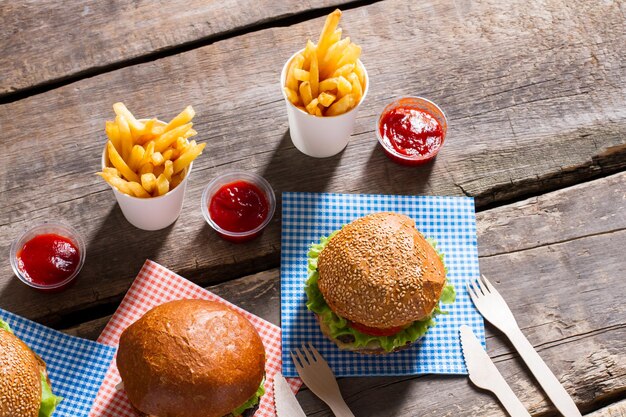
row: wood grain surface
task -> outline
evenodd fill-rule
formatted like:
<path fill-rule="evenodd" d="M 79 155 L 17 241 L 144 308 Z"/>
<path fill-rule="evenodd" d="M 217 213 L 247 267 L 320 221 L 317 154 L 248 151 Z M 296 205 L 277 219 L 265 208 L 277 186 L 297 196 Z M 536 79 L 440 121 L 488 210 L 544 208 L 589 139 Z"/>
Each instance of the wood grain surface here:
<path fill-rule="evenodd" d="M 238 246 L 220 240 L 203 221 L 199 206 L 202 187 L 217 174 L 236 167 L 259 173 L 268 179 L 276 191 L 319 191 L 406 194 L 473 195 L 479 208 L 608 174 L 626 167 L 626 114 L 623 77 L 624 25 L 619 4 L 610 2 L 592 6 L 582 1 L 519 1 L 507 6 L 495 1 L 462 4 L 389 0 L 346 11 L 341 25 L 346 33 L 363 46 L 363 61 L 369 70 L 371 90 L 359 113 L 352 141 L 342 154 L 321 161 L 301 155 L 291 144 L 278 75 L 285 60 L 321 29 L 323 18 L 250 33 L 166 58 L 117 70 L 0 106 L 1 153 L 0 158 L 0 251 L 7 253 L 10 244 L 26 226 L 44 220 L 63 220 L 77 227 L 87 242 L 87 262 L 74 287 L 59 295 L 36 294 L 14 279 L 7 261 L 0 266 L 0 296 L 3 308 L 53 326 L 114 310 L 144 260 L 149 257 L 205 286 L 278 266 L 280 210 L 260 240 Z M 93 174 L 97 169 L 104 141 L 103 122 L 112 118 L 111 103 L 122 99 L 138 116 L 171 117 L 189 103 L 198 110 L 195 127 L 209 147 L 194 165 L 181 217 L 173 226 L 158 232 L 140 232 L 125 221 L 107 185 Z M 377 145 L 373 129 L 379 110 L 392 98 L 409 94 L 428 96 L 442 106 L 447 113 L 450 126 L 445 146 L 433 164 L 417 168 L 400 167 L 387 160 Z"/>
<path fill-rule="evenodd" d="M 622 300 L 626 287 L 622 258 L 626 235 L 626 172 L 616 175 L 483 212 L 477 215 L 481 272 L 488 276 L 507 301 L 523 331 L 583 411 L 592 411 L 596 404 L 617 399 L 624 395 L 626 384 L 626 308 Z M 494 397 L 480 392 L 463 377 L 421 376 L 411 377 L 341 379 L 340 385 L 350 407 L 359 416 L 505 416 Z M 487 325 L 488 352 L 505 378 L 533 416 L 557 415 L 554 409 L 502 334 Z M 276 324 L 279 320 L 279 271 L 271 270 L 208 288 L 223 297 Z M 326 407 L 305 388 L 298 396 L 308 416 L 332 416 Z M 107 316 L 64 331 L 69 333 L 95 339 L 107 321 Z M 519 230 L 533 231 L 542 243 L 538 245 L 531 239 L 514 239 Z M 611 416 L 625 409 L 619 404 L 593 416 Z M 574 210 L 585 203 L 587 210 Z"/>
<path fill-rule="evenodd" d="M 313 10 L 344 4 L 348 0 L 296 1 L 248 0 L 178 0 L 174 1 L 90 0 L 64 1 L 40 0 L 36 1 L 3 2 L 0 9 L 0 90 L 0 98 L 14 92 L 86 73 L 98 72 L 134 59 L 199 42 L 207 43 L 233 32 Z M 50 47 L 54 46 L 54 56 L 50 55 Z"/>

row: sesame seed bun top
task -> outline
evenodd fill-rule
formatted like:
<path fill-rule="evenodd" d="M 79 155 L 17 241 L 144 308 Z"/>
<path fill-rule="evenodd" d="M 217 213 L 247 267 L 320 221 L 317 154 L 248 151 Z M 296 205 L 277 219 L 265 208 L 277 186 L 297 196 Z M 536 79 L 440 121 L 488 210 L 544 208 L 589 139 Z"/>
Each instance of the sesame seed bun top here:
<path fill-rule="evenodd" d="M 41 371 L 45 366 L 31 350 L 18 337 L 7 331 L 0 329 L 0 417 L 38 417 L 42 394 L 41 381 Z"/>
<path fill-rule="evenodd" d="M 330 308 L 341 317 L 370 327 L 387 328 L 406 325 L 429 316 L 439 301 L 445 282 L 445 268 L 437 253 L 416 228 L 413 220 L 406 216 L 394 213 L 376 213 L 358 219 L 342 228 L 328 243 L 318 257 L 319 289 Z"/>
<path fill-rule="evenodd" d="M 176 300 L 154 307 L 121 334 L 117 356 L 117 365 L 128 399 L 141 415 L 189 417 L 222 417 L 240 406 L 255 394 L 263 378 L 265 369 L 265 351 L 260 337 L 253 325 L 244 317 L 232 309 L 220 303 L 202 300 Z"/>

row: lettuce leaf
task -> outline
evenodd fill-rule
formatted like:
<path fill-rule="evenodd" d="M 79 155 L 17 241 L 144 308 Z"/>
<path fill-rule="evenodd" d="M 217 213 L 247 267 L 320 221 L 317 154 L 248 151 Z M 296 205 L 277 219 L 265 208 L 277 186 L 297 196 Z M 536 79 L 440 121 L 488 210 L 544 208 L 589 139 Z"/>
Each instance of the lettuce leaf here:
<path fill-rule="evenodd" d="M 38 417 L 50 417 L 53 413 L 57 405 L 61 402 L 63 398 L 59 396 L 54 395 L 49 384 L 48 384 L 45 372 L 42 371 L 41 374 L 42 398 Z"/>
<path fill-rule="evenodd" d="M 264 385 L 265 381 L 264 377 L 259 387 L 254 395 L 243 404 L 235 409 L 231 414 L 233 417 L 237 417 L 244 413 L 248 408 L 252 408 L 258 404 L 260 399 L 265 393 Z"/>
<path fill-rule="evenodd" d="M 14 333 L 13 332 L 9 325 L 5 321 L 0 318 L 0 329 L 6 330 L 7 332 L 12 333 Z"/>
<path fill-rule="evenodd" d="M 318 315 L 323 322 L 330 330 L 331 337 L 336 338 L 350 334 L 355 341 L 351 344 L 356 348 L 363 348 L 368 347 L 375 348 L 379 346 L 388 352 L 414 342 L 424 335 L 428 329 L 436 324 L 434 317 L 439 314 L 446 314 L 437 304 L 431 316 L 423 320 L 414 322 L 409 326 L 396 334 L 391 336 L 373 336 L 365 334 L 349 326 L 347 320 L 333 312 L 327 304 L 318 286 L 319 274 L 317 268 L 317 262 L 319 254 L 338 231 L 335 231 L 327 237 L 322 237 L 319 243 L 312 244 L 309 249 L 307 266 L 308 278 L 305 284 L 305 292 L 307 296 L 307 308 Z M 455 293 L 453 285 L 447 284 L 442 291 L 441 303 L 453 303 L 455 299 Z M 429 243 L 437 250 L 435 241 L 429 238 Z M 443 254 L 437 251 L 443 263 Z"/>

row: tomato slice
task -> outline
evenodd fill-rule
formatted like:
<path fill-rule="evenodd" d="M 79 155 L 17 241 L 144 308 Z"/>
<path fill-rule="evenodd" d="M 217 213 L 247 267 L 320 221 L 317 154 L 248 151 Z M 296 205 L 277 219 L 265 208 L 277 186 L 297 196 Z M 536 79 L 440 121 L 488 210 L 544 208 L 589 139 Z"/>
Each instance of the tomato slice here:
<path fill-rule="evenodd" d="M 387 328 L 380 328 L 370 327 L 354 322 L 348 322 L 349 326 L 358 331 L 365 334 L 373 336 L 391 336 L 403 330 L 406 326 L 402 326 Z"/>

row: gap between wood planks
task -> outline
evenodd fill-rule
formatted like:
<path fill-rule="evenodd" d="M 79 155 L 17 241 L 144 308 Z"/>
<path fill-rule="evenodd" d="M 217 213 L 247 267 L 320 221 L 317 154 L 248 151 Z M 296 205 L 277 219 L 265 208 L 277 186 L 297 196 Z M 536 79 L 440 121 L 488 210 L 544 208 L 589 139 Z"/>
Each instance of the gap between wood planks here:
<path fill-rule="evenodd" d="M 66 76 L 44 82 L 15 92 L 0 94 L 0 105 L 14 102 L 68 85 L 81 80 L 117 70 L 123 68 L 153 61 L 193 50 L 227 39 L 267 29 L 278 27 L 286 27 L 324 16 L 328 14 L 339 6 L 332 6 L 308 11 L 266 22 L 257 23 L 221 33 L 200 38 L 192 41 L 150 52 L 138 57 L 123 60 L 113 63 L 94 67 Z M 358 8 L 380 2 L 384 0 L 357 0 L 352 2 L 345 3 L 340 6 L 342 11 Z"/>

